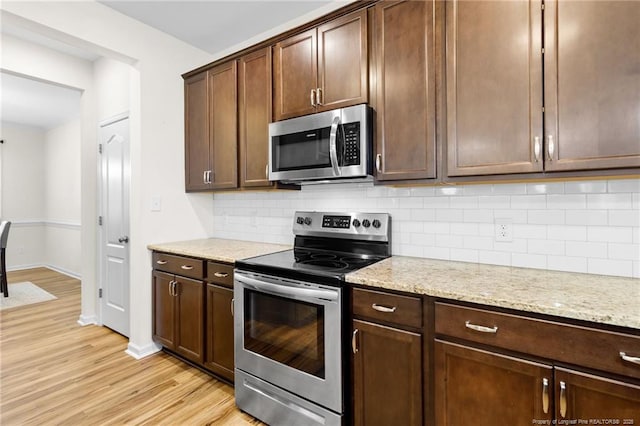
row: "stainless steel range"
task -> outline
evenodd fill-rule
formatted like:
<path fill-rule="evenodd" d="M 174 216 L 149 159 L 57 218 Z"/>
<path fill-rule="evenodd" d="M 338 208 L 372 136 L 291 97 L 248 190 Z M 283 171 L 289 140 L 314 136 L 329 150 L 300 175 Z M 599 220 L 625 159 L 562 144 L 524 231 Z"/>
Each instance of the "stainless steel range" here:
<path fill-rule="evenodd" d="M 342 425 L 345 420 L 346 401 L 345 397 L 348 374 L 347 335 L 348 293 L 344 287 L 346 274 L 390 256 L 390 218 L 389 214 L 296 212 L 293 227 L 295 241 L 293 249 L 236 262 L 234 290 L 235 366 L 235 389 L 236 403 L 240 409 L 269 424 L 276 425 Z"/>

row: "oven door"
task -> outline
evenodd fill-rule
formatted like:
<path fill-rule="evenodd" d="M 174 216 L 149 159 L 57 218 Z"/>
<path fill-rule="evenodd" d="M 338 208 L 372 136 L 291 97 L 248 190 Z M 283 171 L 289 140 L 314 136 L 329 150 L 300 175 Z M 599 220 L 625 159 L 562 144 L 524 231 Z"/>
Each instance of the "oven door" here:
<path fill-rule="evenodd" d="M 342 313 L 340 308 L 342 301 L 341 288 L 303 282 L 236 270 L 234 284 L 235 364 L 237 368 L 269 383 L 339 413 L 343 413 L 342 352 Z"/>

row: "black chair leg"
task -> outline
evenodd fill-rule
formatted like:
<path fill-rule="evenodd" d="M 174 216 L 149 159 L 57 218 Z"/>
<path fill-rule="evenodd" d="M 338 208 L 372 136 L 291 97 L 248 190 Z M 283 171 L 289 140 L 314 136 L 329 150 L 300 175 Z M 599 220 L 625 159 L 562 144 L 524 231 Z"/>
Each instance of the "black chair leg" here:
<path fill-rule="evenodd" d="M 6 268 L 5 252 L 6 250 L 4 248 L 0 250 L 0 259 L 2 271 L 1 286 L 1 288 L 4 294 L 4 298 L 9 296 L 8 290 L 8 286 Z"/>

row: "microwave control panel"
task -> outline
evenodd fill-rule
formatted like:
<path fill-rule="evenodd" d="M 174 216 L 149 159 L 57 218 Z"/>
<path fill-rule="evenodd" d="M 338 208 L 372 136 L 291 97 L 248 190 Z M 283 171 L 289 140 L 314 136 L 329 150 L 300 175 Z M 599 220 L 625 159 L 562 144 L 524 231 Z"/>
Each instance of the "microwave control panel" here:
<path fill-rule="evenodd" d="M 342 165 L 347 166 L 360 164 L 360 122 L 345 123 L 342 127 L 344 135 L 344 148 Z"/>

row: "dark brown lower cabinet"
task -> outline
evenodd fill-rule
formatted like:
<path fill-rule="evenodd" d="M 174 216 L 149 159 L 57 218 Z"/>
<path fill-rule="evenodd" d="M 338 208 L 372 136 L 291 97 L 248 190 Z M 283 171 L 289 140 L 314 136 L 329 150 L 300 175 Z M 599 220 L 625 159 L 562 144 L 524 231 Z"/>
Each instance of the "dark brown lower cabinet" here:
<path fill-rule="evenodd" d="M 208 283 L 206 292 L 207 302 L 207 311 L 206 315 L 207 321 L 207 328 L 206 349 L 204 363 L 205 367 L 222 377 L 230 381 L 234 381 L 234 344 L 233 321 L 233 290 L 231 289 Z"/>
<path fill-rule="evenodd" d="M 353 356 L 354 376 L 354 424 L 370 426 L 381 425 L 421 425 L 423 409 L 422 386 L 423 381 L 422 370 L 422 334 L 360 320 L 353 320 L 354 346 L 357 350 Z"/>
<path fill-rule="evenodd" d="M 520 425 L 543 424 L 621 424 L 640 424 L 640 386 L 610 378 L 509 356 L 464 345 L 446 342 L 436 339 L 434 348 L 435 356 L 435 409 L 436 425 L 472 425 L 486 426 L 498 424 Z"/>
<path fill-rule="evenodd" d="M 552 366 L 528 361 L 470 347 L 436 340 L 434 348 L 435 362 L 435 416 L 437 425 L 456 425 L 493 426 L 497 424 L 514 425 L 531 425 L 534 420 L 551 420 L 553 415 L 551 407 L 553 370 Z"/>
<path fill-rule="evenodd" d="M 602 421 L 615 419 L 622 425 L 640 424 L 640 386 L 604 377 L 558 367 L 555 370 L 555 410 L 558 423 L 562 420 L 595 420 Z M 593 422 L 590 424 L 608 424 Z"/>
<path fill-rule="evenodd" d="M 202 364 L 204 351 L 204 326 L 203 322 L 204 308 L 204 282 L 184 277 L 153 271 L 153 290 L 154 308 L 153 312 L 154 324 L 153 334 L 155 339 L 168 349 L 172 350 L 188 359 Z"/>

